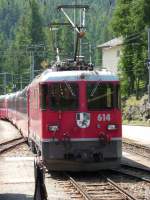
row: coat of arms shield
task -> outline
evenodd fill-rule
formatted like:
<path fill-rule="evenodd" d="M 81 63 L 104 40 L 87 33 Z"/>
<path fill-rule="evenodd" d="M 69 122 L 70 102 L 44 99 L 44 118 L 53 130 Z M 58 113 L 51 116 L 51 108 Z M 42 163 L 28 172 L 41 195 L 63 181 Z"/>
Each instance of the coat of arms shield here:
<path fill-rule="evenodd" d="M 82 112 L 81 113 L 77 113 L 76 116 L 76 121 L 79 128 L 85 128 L 89 127 L 90 123 L 90 113 Z"/>

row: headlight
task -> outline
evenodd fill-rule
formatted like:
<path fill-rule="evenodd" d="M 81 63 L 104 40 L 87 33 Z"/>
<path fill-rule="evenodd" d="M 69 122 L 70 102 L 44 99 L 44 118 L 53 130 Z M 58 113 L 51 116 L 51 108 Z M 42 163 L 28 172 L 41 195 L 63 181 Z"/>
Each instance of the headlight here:
<path fill-rule="evenodd" d="M 107 127 L 108 130 L 117 130 L 118 128 L 116 124 L 109 124 Z"/>
<path fill-rule="evenodd" d="M 58 131 L 59 128 L 58 125 L 48 125 L 48 130 L 54 132 Z"/>

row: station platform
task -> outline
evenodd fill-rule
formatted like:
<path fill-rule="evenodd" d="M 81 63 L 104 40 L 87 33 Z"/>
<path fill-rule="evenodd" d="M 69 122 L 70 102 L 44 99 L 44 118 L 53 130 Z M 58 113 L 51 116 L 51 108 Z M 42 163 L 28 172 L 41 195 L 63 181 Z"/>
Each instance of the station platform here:
<path fill-rule="evenodd" d="M 141 145 L 150 149 L 150 127 L 138 126 L 133 126 L 123 125 L 122 128 L 122 133 L 123 139 L 125 139 L 129 140 L 134 143 L 137 144 Z M 132 167 L 142 168 L 147 170 L 150 171 L 150 160 L 138 155 L 135 155 L 134 152 L 132 153 L 123 152 L 122 163 L 123 164 L 128 165 Z M 149 156 L 150 158 L 150 155 Z"/>
<path fill-rule="evenodd" d="M 136 143 L 147 147 L 150 148 L 150 127 L 138 126 L 133 126 L 123 125 L 122 128 L 122 134 L 123 138 L 130 139 L 128 140 L 132 140 Z"/>

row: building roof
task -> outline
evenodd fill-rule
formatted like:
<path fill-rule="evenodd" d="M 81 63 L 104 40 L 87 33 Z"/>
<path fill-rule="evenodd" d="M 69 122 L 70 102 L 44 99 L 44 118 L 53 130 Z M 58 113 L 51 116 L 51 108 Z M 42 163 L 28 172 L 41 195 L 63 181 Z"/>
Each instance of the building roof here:
<path fill-rule="evenodd" d="M 121 37 L 117 38 L 115 38 L 105 43 L 98 45 L 97 48 L 108 48 L 122 45 L 123 43 L 123 38 Z"/>

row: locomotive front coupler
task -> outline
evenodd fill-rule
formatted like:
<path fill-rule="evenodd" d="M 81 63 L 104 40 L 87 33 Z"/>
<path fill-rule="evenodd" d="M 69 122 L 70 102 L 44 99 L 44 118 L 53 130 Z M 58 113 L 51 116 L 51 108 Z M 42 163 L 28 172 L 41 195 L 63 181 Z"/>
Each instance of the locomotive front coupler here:
<path fill-rule="evenodd" d="M 53 134 L 52 138 L 53 142 L 57 145 L 61 143 L 60 142 L 58 138 L 57 140 L 57 132 L 55 132 L 57 131 L 53 132 Z"/>
<path fill-rule="evenodd" d="M 100 132 L 99 135 L 99 141 L 102 146 L 106 146 L 110 141 L 110 140 L 109 136 L 105 133 L 104 132 Z"/>
<path fill-rule="evenodd" d="M 65 133 L 64 132 L 62 141 L 66 150 L 66 151 L 70 151 L 70 150 L 72 146 L 71 141 L 71 137 L 70 139 L 69 133 Z"/>

